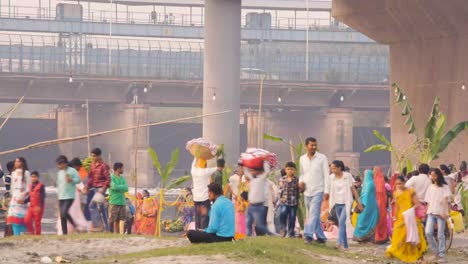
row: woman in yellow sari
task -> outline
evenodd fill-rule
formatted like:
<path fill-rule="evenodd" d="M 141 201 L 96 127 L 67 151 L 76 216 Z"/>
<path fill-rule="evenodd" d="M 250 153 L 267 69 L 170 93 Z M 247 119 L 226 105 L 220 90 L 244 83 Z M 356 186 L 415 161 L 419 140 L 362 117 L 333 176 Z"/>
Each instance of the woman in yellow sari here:
<path fill-rule="evenodd" d="M 390 245 L 387 249 L 386 254 L 387 256 L 396 258 L 404 262 L 410 263 L 414 263 L 421 259 L 427 248 L 427 245 L 424 236 L 423 225 L 418 217 L 414 217 L 416 222 L 418 237 L 419 235 L 419 244 L 407 243 L 407 232 L 414 231 L 407 228 L 404 217 L 404 212 L 413 207 L 419 202 L 413 190 L 405 188 L 405 179 L 401 176 L 396 179 L 395 184 L 396 189 L 394 194 L 395 202 L 395 213 L 396 219 L 394 219 L 394 227 Z"/>

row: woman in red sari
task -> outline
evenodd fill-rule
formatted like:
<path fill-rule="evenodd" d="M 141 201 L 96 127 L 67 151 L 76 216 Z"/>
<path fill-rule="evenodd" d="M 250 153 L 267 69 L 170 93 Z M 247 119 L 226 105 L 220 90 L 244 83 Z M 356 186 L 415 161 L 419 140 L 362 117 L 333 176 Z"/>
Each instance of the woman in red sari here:
<path fill-rule="evenodd" d="M 376 196 L 379 212 L 379 219 L 377 225 L 375 229 L 375 244 L 383 244 L 388 242 L 387 209 L 387 204 L 388 200 L 385 185 L 385 180 L 382 172 L 380 167 L 374 167 L 374 180 L 376 188 Z"/>

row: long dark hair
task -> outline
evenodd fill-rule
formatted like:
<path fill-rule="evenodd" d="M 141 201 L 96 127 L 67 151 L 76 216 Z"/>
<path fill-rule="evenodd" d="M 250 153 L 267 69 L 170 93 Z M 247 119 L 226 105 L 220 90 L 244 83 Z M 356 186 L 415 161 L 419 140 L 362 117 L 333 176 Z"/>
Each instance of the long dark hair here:
<path fill-rule="evenodd" d="M 25 173 L 28 169 L 28 166 L 25 158 L 23 157 L 17 157 L 15 161 L 18 160 L 21 162 L 22 166 L 21 171 L 22 169 L 22 182 L 23 182 L 27 181 L 25 179 Z M 14 168 L 14 170 L 16 169 L 18 168 Z"/>
<path fill-rule="evenodd" d="M 338 160 L 334 160 L 332 163 L 335 167 L 340 168 L 343 173 L 345 170 L 345 166 L 343 162 L 344 161 Z"/>
<path fill-rule="evenodd" d="M 21 161 L 22 165 L 22 168 L 24 171 L 29 170 L 28 167 L 26 159 L 23 157 L 17 157 L 16 159 L 20 161 Z"/>
<path fill-rule="evenodd" d="M 446 181 L 445 180 L 441 170 L 438 168 L 432 168 L 429 173 L 432 174 L 433 171 L 437 176 L 436 181 L 437 186 L 442 187 L 443 185 L 447 185 Z"/>

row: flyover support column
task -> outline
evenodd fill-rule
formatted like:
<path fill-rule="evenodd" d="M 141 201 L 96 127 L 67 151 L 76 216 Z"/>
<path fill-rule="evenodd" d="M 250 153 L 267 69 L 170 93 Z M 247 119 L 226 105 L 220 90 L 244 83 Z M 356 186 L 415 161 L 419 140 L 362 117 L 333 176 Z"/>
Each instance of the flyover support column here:
<path fill-rule="evenodd" d="M 236 164 L 239 154 L 240 118 L 240 38 L 241 16 L 241 0 L 205 0 L 205 35 L 204 64 L 203 109 L 203 114 L 208 114 L 223 111 L 232 111 L 226 114 L 216 116 L 206 117 L 203 120 L 203 137 L 209 139 L 218 144 L 224 144 L 228 164 Z"/>
<path fill-rule="evenodd" d="M 98 147 L 102 149 L 104 161 L 112 167 L 113 163 L 118 162 L 124 163 L 125 169 L 125 175 L 127 182 L 130 186 L 134 186 L 135 182 L 133 177 L 135 168 L 135 156 L 136 154 L 137 176 L 137 187 L 154 187 L 155 182 L 150 158 L 148 153 L 149 139 L 149 127 L 138 128 L 138 137 L 135 129 L 114 133 L 92 138 L 90 139 L 91 148 Z M 147 124 L 149 108 L 147 105 L 137 104 L 108 104 L 102 105 L 90 104 L 90 133 L 93 133 L 115 129 Z M 63 138 L 84 135 L 86 135 L 86 109 L 79 106 L 68 106 L 57 111 L 57 120 L 58 138 Z M 69 158 L 78 157 L 83 158 L 88 156 L 86 139 L 59 145 L 60 151 Z"/>
<path fill-rule="evenodd" d="M 353 112 L 351 109 L 339 108 L 331 108 L 327 110 L 324 128 L 324 134 L 327 135 L 326 142 L 322 142 L 327 145 L 328 158 L 330 162 L 333 160 L 342 160 L 346 166 L 350 167 L 353 173 L 355 172 L 359 172 L 359 162 L 360 154 L 353 151 Z"/>

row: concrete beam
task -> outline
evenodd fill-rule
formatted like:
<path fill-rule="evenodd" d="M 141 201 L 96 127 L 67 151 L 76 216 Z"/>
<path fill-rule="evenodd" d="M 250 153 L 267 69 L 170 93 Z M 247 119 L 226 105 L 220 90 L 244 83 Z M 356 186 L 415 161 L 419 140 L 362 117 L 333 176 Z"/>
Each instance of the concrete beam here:
<path fill-rule="evenodd" d="M 101 22 L 73 22 L 49 20 L 27 19 L 10 18 L 0 17 L 0 27 L 2 31 L 27 32 L 58 33 L 75 33 L 91 35 L 109 35 L 109 24 Z M 123 36 L 163 38 L 204 39 L 204 27 L 190 26 L 165 25 L 143 24 L 130 24 L 118 23 L 112 25 L 112 36 Z M 304 42 L 306 39 L 306 29 L 272 29 L 268 30 L 252 29 L 243 28 L 241 31 L 241 40 L 247 40 L 270 41 L 299 41 Z M 312 42 L 334 42 L 357 43 L 373 43 L 375 42 L 357 31 L 348 30 L 350 31 L 313 28 L 309 32 L 309 40 Z"/>
<path fill-rule="evenodd" d="M 135 82 L 142 83 L 152 83 L 152 88 L 141 98 L 144 103 L 154 106 L 181 107 L 202 107 L 202 91 L 200 87 L 200 82 L 174 81 L 139 80 L 88 78 L 74 77 L 74 82 L 70 84 L 67 76 L 27 75 L 0 75 L 2 86 L 0 90 L 0 102 L 17 102 L 18 98 L 25 95 L 25 103 L 74 104 L 83 104 L 88 98 L 91 103 L 125 103 L 128 90 Z M 265 108 L 306 109 L 328 107 L 331 96 L 336 90 L 348 94 L 339 107 L 363 110 L 387 111 L 389 107 L 389 88 L 385 85 L 330 84 L 295 82 L 288 82 L 266 81 L 264 85 L 263 102 Z M 258 109 L 258 97 L 260 85 L 259 81 L 241 82 L 240 104 L 242 108 Z M 278 93 L 281 93 L 282 103 L 277 102 Z M 208 95 L 210 102 L 213 91 L 209 91 Z M 223 95 L 218 92 L 218 98 Z"/>

